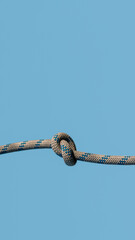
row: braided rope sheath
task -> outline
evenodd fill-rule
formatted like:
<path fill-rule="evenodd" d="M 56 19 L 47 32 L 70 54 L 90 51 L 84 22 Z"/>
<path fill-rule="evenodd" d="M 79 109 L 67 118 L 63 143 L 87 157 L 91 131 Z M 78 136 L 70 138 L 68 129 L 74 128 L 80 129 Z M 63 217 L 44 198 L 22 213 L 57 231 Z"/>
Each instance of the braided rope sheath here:
<path fill-rule="evenodd" d="M 67 165 L 72 166 L 76 164 L 77 160 L 81 160 L 82 161 L 98 163 L 105 164 L 114 164 L 127 165 L 131 165 L 135 164 L 135 156 L 116 156 L 95 154 L 91 153 L 81 152 L 77 151 L 76 148 L 75 144 L 73 140 L 68 134 L 64 133 L 59 133 L 54 135 L 51 139 L 44 140 L 44 139 L 29 141 L 25 141 L 16 143 L 8 144 L 1 146 L 0 147 L 0 154 L 1 154 L 18 151 L 31 149 L 46 148 L 52 148 L 55 153 L 61 157 L 63 157 L 64 160 Z"/>

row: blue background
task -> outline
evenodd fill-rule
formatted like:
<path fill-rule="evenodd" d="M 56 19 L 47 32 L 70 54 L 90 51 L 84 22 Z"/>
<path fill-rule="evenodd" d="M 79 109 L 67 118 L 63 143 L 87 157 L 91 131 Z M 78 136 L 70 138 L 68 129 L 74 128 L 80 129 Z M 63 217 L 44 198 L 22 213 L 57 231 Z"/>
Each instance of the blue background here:
<path fill-rule="evenodd" d="M 18 1 L 0 0 L 0 117 L 0 145 L 26 140 L 49 139 L 58 132 L 66 132 L 73 138 L 78 150 L 92 153 L 118 155 L 135 155 L 135 48 L 135 2 L 118 0 L 108 1 L 71 0 L 67 1 L 57 0 L 36 1 L 28 0 Z M 78 239 L 109 240 L 120 239 L 135 239 L 135 166 L 116 166 L 95 164 L 78 161 L 74 167 L 67 167 L 62 158 L 58 157 L 51 149 L 40 149 L 0 155 L 0 240 L 49 239 Z"/>

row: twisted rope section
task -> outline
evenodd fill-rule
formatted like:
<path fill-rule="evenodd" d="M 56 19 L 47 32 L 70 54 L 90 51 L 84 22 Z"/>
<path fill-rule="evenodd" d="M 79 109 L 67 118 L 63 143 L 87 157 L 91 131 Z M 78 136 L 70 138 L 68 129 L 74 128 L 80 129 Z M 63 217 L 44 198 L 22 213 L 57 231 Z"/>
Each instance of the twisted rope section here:
<path fill-rule="evenodd" d="M 75 165 L 76 161 L 77 161 L 74 155 L 74 151 L 76 150 L 76 147 L 74 142 L 71 137 L 67 134 L 63 133 L 59 133 L 55 135 L 54 135 L 51 141 L 51 146 L 54 152 L 58 155 L 62 157 L 63 157 L 64 160 L 67 165 L 71 166 Z"/>
<path fill-rule="evenodd" d="M 43 139 L 30 141 L 25 141 L 16 143 L 8 144 L 1 146 L 0 147 L 0 154 L 1 154 L 18 151 L 31 149 L 46 148 L 52 148 L 55 153 L 61 157 L 63 157 L 64 160 L 67 165 L 72 166 L 76 164 L 77 160 L 81 160 L 82 161 L 98 163 L 103 164 L 113 164 L 126 165 L 130 165 L 135 164 L 135 156 L 116 156 L 95 154 L 91 153 L 81 152 L 77 151 L 76 148 L 75 144 L 73 140 L 68 134 L 64 133 L 58 133 L 53 136 L 52 139 L 46 139 L 48 140 Z"/>

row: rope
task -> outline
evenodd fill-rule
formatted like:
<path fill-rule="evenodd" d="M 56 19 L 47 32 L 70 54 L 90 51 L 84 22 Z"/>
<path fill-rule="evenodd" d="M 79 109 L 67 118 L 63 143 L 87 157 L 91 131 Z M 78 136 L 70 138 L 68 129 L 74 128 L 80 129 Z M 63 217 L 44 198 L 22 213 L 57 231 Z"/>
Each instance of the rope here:
<path fill-rule="evenodd" d="M 81 160 L 82 161 L 98 163 L 107 164 L 113 164 L 128 165 L 135 164 L 135 156 L 116 156 L 95 154 L 91 153 L 81 152 L 77 151 L 76 148 L 75 144 L 73 140 L 68 134 L 64 133 L 59 133 L 54 135 L 51 139 L 44 140 L 44 139 L 29 141 L 25 141 L 16 143 L 8 144 L 1 146 L 0 147 L 0 154 L 8 153 L 18 151 L 31 149 L 48 148 L 52 148 L 53 150 L 58 156 L 63 157 L 64 160 L 67 165 L 72 166 L 76 164 L 77 160 Z"/>

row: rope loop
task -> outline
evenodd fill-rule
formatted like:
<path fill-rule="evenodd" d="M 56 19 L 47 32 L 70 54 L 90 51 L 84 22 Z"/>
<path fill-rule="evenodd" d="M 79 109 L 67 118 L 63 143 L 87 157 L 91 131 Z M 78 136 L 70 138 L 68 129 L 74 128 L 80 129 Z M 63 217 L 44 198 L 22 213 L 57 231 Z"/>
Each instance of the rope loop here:
<path fill-rule="evenodd" d="M 54 152 L 58 155 L 62 157 L 63 157 L 63 158 L 65 162 L 68 166 L 72 166 L 76 164 L 77 161 L 75 157 L 74 156 L 74 151 L 76 151 L 76 147 L 74 142 L 73 140 L 68 134 L 64 133 L 61 132 L 61 133 L 56 134 L 52 137 L 51 142 L 51 146 Z"/>

